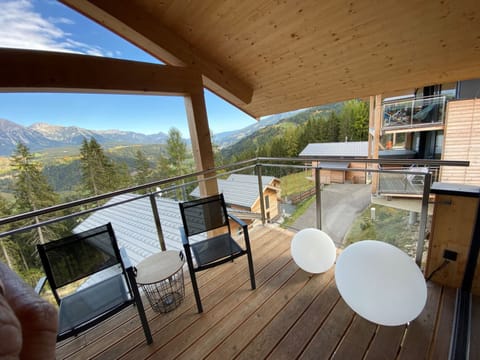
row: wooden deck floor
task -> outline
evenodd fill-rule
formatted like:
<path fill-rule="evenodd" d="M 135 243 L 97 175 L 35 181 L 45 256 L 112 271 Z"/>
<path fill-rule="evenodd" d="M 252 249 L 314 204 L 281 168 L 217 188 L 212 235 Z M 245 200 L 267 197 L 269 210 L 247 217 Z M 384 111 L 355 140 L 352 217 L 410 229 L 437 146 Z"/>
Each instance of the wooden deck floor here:
<path fill-rule="evenodd" d="M 454 304 L 454 290 L 445 288 L 429 283 L 427 304 L 422 314 L 408 326 L 390 327 L 378 326 L 354 314 L 341 298 L 335 286 L 333 269 L 322 275 L 311 276 L 299 269 L 290 256 L 290 241 L 293 234 L 285 230 L 260 226 L 251 231 L 257 286 L 255 291 L 250 290 L 246 257 L 239 258 L 234 262 L 201 273 L 199 277 L 200 290 L 204 307 L 204 314 L 197 314 L 189 278 L 185 274 L 186 297 L 181 306 L 172 312 L 165 314 L 156 313 L 145 303 L 154 341 L 150 346 L 146 344 L 139 320 L 133 307 L 77 337 L 57 344 L 57 358 L 104 359 L 170 359 L 174 358 L 189 359 L 264 359 L 330 359 L 446 359 L 448 355 Z"/>

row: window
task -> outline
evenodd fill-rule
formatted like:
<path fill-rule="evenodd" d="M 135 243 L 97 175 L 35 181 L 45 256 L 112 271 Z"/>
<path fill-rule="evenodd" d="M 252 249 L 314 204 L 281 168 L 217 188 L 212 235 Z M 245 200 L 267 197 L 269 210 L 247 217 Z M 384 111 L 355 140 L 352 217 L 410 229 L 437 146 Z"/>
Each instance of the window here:
<path fill-rule="evenodd" d="M 264 200 L 265 204 L 265 208 L 268 209 L 269 209 L 269 204 L 270 206 L 269 201 L 269 196 L 267 195 L 265 195 Z"/>

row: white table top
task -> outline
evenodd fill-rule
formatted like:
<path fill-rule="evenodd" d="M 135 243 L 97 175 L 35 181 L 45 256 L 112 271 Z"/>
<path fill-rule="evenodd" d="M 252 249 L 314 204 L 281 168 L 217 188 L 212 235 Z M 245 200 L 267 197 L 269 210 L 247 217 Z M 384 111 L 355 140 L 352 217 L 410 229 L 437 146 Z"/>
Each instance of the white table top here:
<path fill-rule="evenodd" d="M 136 280 L 139 285 L 145 285 L 158 282 L 168 278 L 180 270 L 185 262 L 183 258 L 180 257 L 181 252 L 172 250 L 162 251 L 146 258 L 137 265 L 137 275 Z"/>
<path fill-rule="evenodd" d="M 426 303 L 427 295 L 426 283 L 422 273 L 414 261 L 405 253 L 396 247 L 385 242 L 370 240 L 363 240 L 348 246 L 338 257 L 335 270 L 335 278 L 338 290 L 346 303 L 358 314 L 368 320 L 381 325 L 395 326 L 408 323 L 417 317 L 422 311 Z"/>

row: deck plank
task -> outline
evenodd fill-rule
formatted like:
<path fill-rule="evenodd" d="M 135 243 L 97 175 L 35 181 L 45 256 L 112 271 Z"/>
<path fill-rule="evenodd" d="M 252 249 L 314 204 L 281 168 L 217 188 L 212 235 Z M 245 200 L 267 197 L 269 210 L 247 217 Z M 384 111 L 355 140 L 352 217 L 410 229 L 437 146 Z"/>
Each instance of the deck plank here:
<path fill-rule="evenodd" d="M 318 330 L 307 346 L 303 353 L 300 355 L 300 359 L 327 359 L 331 357 L 351 323 L 354 317 L 354 313 L 341 298 L 336 304 L 332 312 L 330 313 L 325 322 Z"/>
<path fill-rule="evenodd" d="M 476 359 L 480 359 L 480 296 L 472 296 L 472 316 L 471 327 L 470 350 L 470 354 L 469 358 L 473 360 Z"/>
<path fill-rule="evenodd" d="M 376 360 L 395 359 L 400 349 L 400 346 L 406 330 L 406 325 L 400 326 L 379 326 L 375 335 L 365 356 L 365 360 Z"/>
<path fill-rule="evenodd" d="M 452 288 L 443 288 L 442 295 L 435 334 L 432 344 L 431 358 L 437 360 L 448 359 L 448 355 L 449 353 L 451 336 L 453 327 L 454 311 L 455 306 L 456 290 Z"/>
<path fill-rule="evenodd" d="M 377 325 L 371 322 L 366 320 L 356 314 L 352 323 L 339 346 L 331 358 L 339 360 L 346 359 L 353 360 L 358 359 L 362 359 L 371 341 L 374 336 Z"/>
<path fill-rule="evenodd" d="M 305 272 L 299 271 L 297 266 L 292 260 L 286 268 L 291 272 L 288 278 L 282 277 L 282 284 L 277 284 L 276 289 L 270 292 L 269 296 L 256 304 L 258 306 L 252 307 L 252 311 L 247 313 L 241 308 L 234 316 L 244 320 L 228 337 L 207 356 L 207 359 L 227 359 L 234 358 L 273 318 L 295 295 L 307 283 L 309 276 Z M 281 277 L 279 273 L 273 280 L 274 281 Z"/>
<path fill-rule="evenodd" d="M 266 358 L 291 327 L 296 323 L 303 313 L 307 310 L 318 295 L 325 290 L 325 289 L 333 279 L 334 275 L 333 268 L 324 274 L 310 276 L 308 282 L 286 306 L 277 315 L 269 324 L 262 329 L 239 355 L 237 358 L 239 360 L 243 359 L 248 360 L 258 358 Z"/>
<path fill-rule="evenodd" d="M 273 350 L 268 358 L 274 360 L 278 359 L 283 360 L 298 358 L 310 340 L 322 325 L 334 307 L 336 303 L 340 300 L 340 296 L 335 286 L 335 281 L 328 282 L 328 288 L 324 289 L 315 299 L 312 304 L 302 315 Z"/>
<path fill-rule="evenodd" d="M 420 358 L 425 359 L 429 358 L 429 353 L 431 346 L 431 342 L 434 337 L 434 332 L 437 314 L 440 303 L 441 291 L 441 287 L 433 283 L 429 282 L 427 285 L 427 302 L 423 311 L 418 318 L 413 321 L 408 325 L 406 335 L 398 359 L 402 360 L 403 359 L 407 360 Z"/>

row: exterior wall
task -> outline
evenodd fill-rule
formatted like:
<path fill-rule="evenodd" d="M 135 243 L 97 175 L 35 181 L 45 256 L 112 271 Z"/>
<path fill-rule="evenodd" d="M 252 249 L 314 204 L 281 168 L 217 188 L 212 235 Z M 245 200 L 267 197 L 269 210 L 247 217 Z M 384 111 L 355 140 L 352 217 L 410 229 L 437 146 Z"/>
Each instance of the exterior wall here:
<path fill-rule="evenodd" d="M 278 216 L 279 214 L 279 204 L 278 200 L 277 191 L 273 190 L 274 189 L 267 188 L 264 192 L 264 197 L 268 196 L 269 200 L 269 207 L 265 209 L 267 219 L 272 219 Z M 259 199 L 257 199 L 251 210 L 253 212 L 257 213 L 261 213 L 261 207 Z"/>
<path fill-rule="evenodd" d="M 440 174 L 440 181 L 444 182 L 480 185 L 480 99 L 450 101 L 447 106 L 447 111 L 442 160 L 466 160 L 470 161 L 470 167 L 442 167 Z"/>
<path fill-rule="evenodd" d="M 330 174 L 330 182 L 332 183 L 336 183 L 343 184 L 345 181 L 345 174 L 346 172 L 342 170 L 322 170 L 321 173 L 324 172 L 329 172 Z"/>
<path fill-rule="evenodd" d="M 366 182 L 366 176 L 365 171 L 347 171 L 346 176 L 346 181 L 350 182 L 354 184 L 365 184 Z M 365 169 L 365 163 L 350 163 L 349 168 L 360 169 Z"/>
<path fill-rule="evenodd" d="M 350 182 L 356 184 L 364 184 L 366 180 L 365 176 L 365 172 L 358 171 L 328 170 L 320 170 L 320 181 L 322 184 L 341 183 Z M 364 163 L 349 163 L 349 168 L 362 169 L 366 168 Z M 316 170 L 312 169 L 312 178 L 315 178 L 315 171 Z M 317 162 L 313 161 L 311 166 L 317 166 Z"/>

